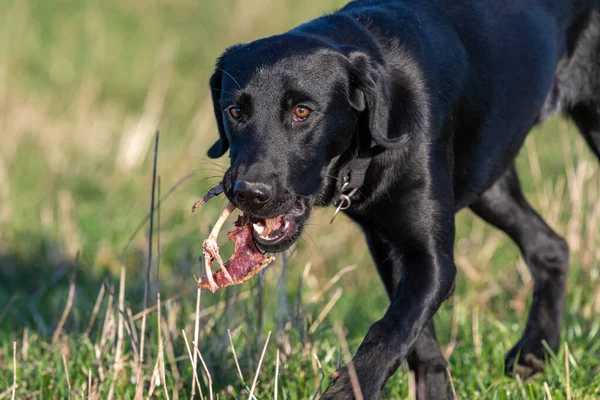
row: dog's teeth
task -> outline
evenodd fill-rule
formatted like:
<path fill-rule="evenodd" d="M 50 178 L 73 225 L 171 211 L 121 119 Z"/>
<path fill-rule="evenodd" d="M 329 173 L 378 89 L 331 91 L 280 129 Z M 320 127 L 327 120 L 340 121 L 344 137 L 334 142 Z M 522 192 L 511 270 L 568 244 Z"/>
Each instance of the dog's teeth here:
<path fill-rule="evenodd" d="M 253 226 L 254 229 L 260 236 L 265 229 L 264 226 L 255 223 Z"/>

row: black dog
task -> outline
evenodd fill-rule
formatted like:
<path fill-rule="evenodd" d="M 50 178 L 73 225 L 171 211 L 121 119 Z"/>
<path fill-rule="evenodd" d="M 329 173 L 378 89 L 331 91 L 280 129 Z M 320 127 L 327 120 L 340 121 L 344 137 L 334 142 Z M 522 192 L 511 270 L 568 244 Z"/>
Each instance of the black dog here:
<path fill-rule="evenodd" d="M 364 398 L 378 398 L 388 377 L 405 361 L 416 374 L 421 398 L 446 397 L 445 361 L 436 341 L 432 317 L 453 289 L 456 268 L 453 260 L 454 212 L 467 206 L 486 221 L 507 233 L 519 246 L 535 280 L 533 303 L 524 335 L 506 357 L 506 371 L 529 375 L 540 370 L 545 355 L 544 340 L 555 350 L 558 344 L 568 265 L 568 246 L 536 213 L 523 197 L 513 161 L 529 130 L 556 110 L 572 117 L 596 155 L 600 156 L 600 1 L 596 0 L 454 0 L 432 1 L 406 0 L 353 1 L 342 9 L 282 34 L 229 48 L 220 59 L 210 83 L 221 138 L 209 151 L 209 157 L 220 157 L 230 148 L 231 166 L 223 180 L 226 195 L 239 208 L 256 218 L 284 217 L 286 224 L 276 239 L 262 237 L 256 231 L 253 238 L 261 250 L 274 253 L 288 248 L 299 236 L 313 206 L 342 205 L 349 216 L 361 226 L 391 302 L 385 316 L 371 327 L 352 362 Z M 352 399 L 354 391 L 346 366 L 337 372 L 323 398 Z"/>

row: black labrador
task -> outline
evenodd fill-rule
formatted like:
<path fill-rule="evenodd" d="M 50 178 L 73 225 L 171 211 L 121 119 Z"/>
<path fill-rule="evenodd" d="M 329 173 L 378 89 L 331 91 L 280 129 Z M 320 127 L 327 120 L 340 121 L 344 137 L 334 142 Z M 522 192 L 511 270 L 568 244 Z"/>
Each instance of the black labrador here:
<path fill-rule="evenodd" d="M 378 399 L 386 381 L 405 360 L 417 376 L 419 398 L 446 398 L 446 364 L 436 340 L 432 317 L 453 289 L 456 267 L 453 258 L 455 212 L 465 207 L 510 236 L 520 248 L 535 280 L 532 306 L 523 336 L 506 357 L 506 373 L 516 370 L 524 377 L 540 370 L 546 353 L 542 340 L 557 350 L 564 303 L 568 263 L 568 244 L 545 223 L 524 198 L 513 161 L 528 132 L 555 111 L 572 117 L 595 154 L 600 156 L 600 2 L 596 0 L 356 0 L 341 9 L 282 34 L 231 47 L 221 56 L 210 82 L 220 137 L 207 154 L 215 159 L 229 151 L 231 166 L 222 180 L 226 195 L 237 207 L 256 218 L 284 217 L 285 229 L 274 239 L 254 233 L 254 241 L 263 252 L 279 252 L 289 247 L 299 236 L 313 206 L 337 205 L 361 226 L 391 303 L 384 317 L 372 325 L 352 361 L 363 398 Z M 348 367 L 342 367 L 333 377 L 323 399 L 353 399 L 355 391 Z"/>

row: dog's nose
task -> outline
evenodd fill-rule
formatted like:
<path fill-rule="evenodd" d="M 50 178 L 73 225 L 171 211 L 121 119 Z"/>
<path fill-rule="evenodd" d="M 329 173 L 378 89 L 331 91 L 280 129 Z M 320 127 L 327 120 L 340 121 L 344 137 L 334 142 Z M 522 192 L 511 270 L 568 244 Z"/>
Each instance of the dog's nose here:
<path fill-rule="evenodd" d="M 243 181 L 237 181 L 234 186 L 234 197 L 239 206 L 251 210 L 256 211 L 263 207 L 271 198 L 273 193 L 272 187 L 266 184 Z"/>

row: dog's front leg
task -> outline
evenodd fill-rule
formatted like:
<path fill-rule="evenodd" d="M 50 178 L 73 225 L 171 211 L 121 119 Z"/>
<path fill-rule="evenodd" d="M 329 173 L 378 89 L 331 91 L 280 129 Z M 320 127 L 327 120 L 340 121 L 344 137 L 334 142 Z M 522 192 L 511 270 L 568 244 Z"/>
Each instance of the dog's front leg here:
<path fill-rule="evenodd" d="M 404 266 L 402 276 L 385 316 L 371 327 L 363 342 L 359 347 L 350 367 L 345 366 L 335 373 L 323 399 L 356 399 L 355 391 L 357 380 L 363 399 L 378 399 L 387 380 L 406 359 L 420 332 L 431 319 L 442 303 L 446 299 L 453 287 L 456 269 L 453 259 L 454 225 L 454 211 L 451 206 L 451 201 L 437 201 L 419 192 L 402 198 L 393 205 L 385 205 L 396 209 L 386 215 L 368 216 L 370 220 L 384 218 L 376 224 L 380 227 L 380 234 L 385 237 L 393 249 L 388 256 L 401 258 Z M 352 381 L 352 375 L 348 368 L 353 368 L 357 378 Z"/>

